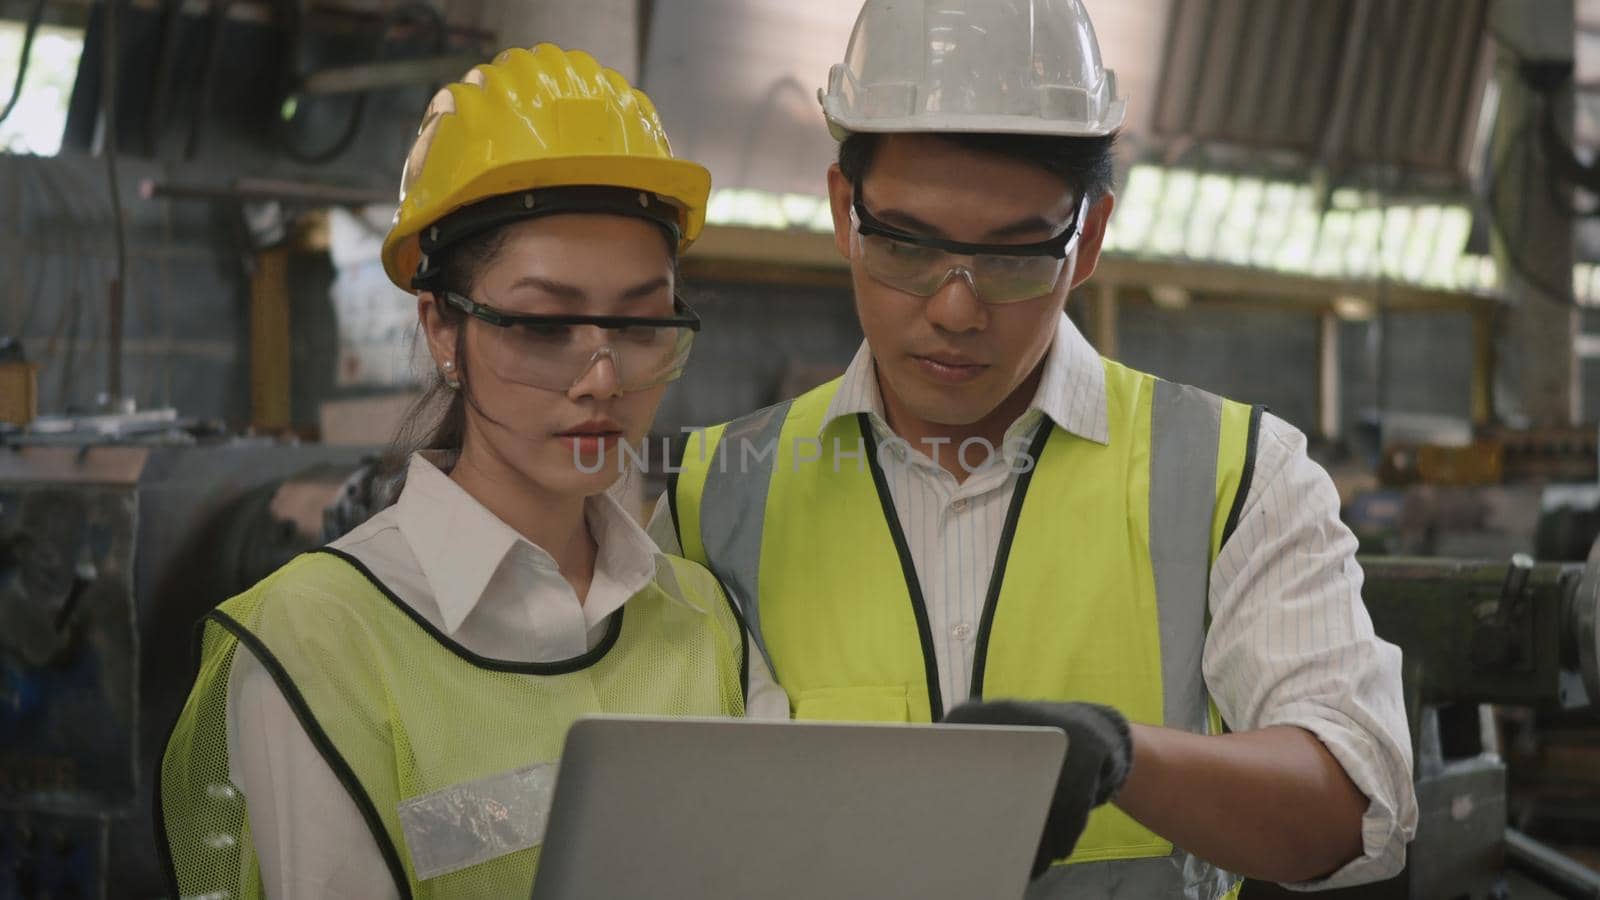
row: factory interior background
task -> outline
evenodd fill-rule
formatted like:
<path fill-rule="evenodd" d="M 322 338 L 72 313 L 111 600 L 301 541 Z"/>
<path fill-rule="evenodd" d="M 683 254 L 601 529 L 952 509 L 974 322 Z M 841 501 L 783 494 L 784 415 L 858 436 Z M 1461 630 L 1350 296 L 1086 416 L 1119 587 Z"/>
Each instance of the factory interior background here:
<path fill-rule="evenodd" d="M 705 234 L 681 261 L 682 292 L 705 321 L 687 370 L 662 402 L 630 508 L 647 519 L 686 428 L 726 421 L 838 377 L 861 344 L 847 263 L 835 252 L 824 174 L 836 151 L 815 96 L 848 39 L 858 0 L 112 0 L 0 0 L 0 535 L 0 897 L 162 897 L 149 811 L 153 765 L 193 674 L 193 623 L 207 609 L 372 514 L 371 470 L 423 383 L 415 297 L 391 285 L 378 258 L 406 154 L 433 91 L 500 49 L 548 41 L 589 51 L 651 94 L 678 155 L 704 162 L 715 177 Z M 1476 897 L 1505 877 L 1560 887 L 1538 855 L 1600 870 L 1600 696 L 1591 550 L 1600 522 L 1600 2 L 1540 0 L 1084 0 L 1131 111 L 1117 149 L 1116 209 L 1099 268 L 1066 309 L 1099 353 L 1140 370 L 1270 409 L 1309 436 L 1312 456 L 1332 474 L 1364 562 L 1391 557 L 1460 565 L 1386 573 L 1366 600 L 1381 634 L 1405 651 L 1424 824 L 1398 882 L 1352 896 Z M 1444 791 L 1421 790 L 1465 761 L 1478 767 Z"/>

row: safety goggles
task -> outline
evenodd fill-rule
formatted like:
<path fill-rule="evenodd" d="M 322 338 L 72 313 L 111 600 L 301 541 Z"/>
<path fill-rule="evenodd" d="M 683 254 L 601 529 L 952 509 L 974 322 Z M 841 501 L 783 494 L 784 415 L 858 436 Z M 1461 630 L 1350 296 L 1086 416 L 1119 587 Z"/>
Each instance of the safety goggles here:
<path fill-rule="evenodd" d="M 977 298 L 992 305 L 1028 300 L 1051 292 L 1078 240 L 1088 204 L 1087 194 L 1081 197 L 1071 220 L 1059 234 L 1046 240 L 1027 244 L 967 243 L 907 233 L 886 224 L 871 215 L 863 203 L 860 185 L 855 185 L 852 219 L 863 267 L 870 276 L 889 287 L 921 297 L 933 296 L 953 277 L 963 277 Z"/>
<path fill-rule="evenodd" d="M 689 356 L 695 333 L 702 327 L 699 315 L 680 298 L 674 295 L 674 316 L 658 318 L 617 316 L 522 314 L 509 313 L 449 291 L 442 294 L 451 306 L 491 326 L 481 344 L 482 361 L 500 378 L 532 387 L 563 392 L 571 390 L 600 360 L 609 360 L 622 391 L 638 391 L 666 384 L 680 377 Z"/>

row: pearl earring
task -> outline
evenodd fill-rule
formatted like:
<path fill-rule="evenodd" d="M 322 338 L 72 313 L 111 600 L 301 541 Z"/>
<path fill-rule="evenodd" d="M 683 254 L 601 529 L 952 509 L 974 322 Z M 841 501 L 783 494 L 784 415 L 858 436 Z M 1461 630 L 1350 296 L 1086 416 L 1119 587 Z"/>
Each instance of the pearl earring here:
<path fill-rule="evenodd" d="M 443 379 L 447 387 L 453 390 L 459 389 L 461 385 L 459 380 L 451 377 L 455 369 L 455 362 L 448 360 L 442 363 Z"/>

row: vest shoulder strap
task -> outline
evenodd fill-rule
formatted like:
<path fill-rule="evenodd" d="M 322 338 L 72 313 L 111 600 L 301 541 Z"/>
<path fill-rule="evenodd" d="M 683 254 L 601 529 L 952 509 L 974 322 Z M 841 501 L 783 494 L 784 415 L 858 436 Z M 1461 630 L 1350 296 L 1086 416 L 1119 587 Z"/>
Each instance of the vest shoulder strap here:
<path fill-rule="evenodd" d="M 1229 501 L 1218 506 L 1227 510 L 1226 516 L 1218 519 L 1213 544 L 1213 557 L 1236 531 L 1253 482 L 1262 416 L 1267 409 L 1260 405 L 1249 406 L 1229 401 L 1224 406 L 1223 459 L 1229 463 L 1227 476 L 1236 477 L 1236 482 L 1219 471 L 1219 501 L 1231 493 Z"/>
<path fill-rule="evenodd" d="M 749 664 L 746 651 L 746 630 L 743 617 L 737 605 L 716 575 L 701 564 L 679 556 L 662 555 L 666 568 L 656 584 L 663 590 L 673 592 L 680 598 L 701 610 L 714 620 L 728 660 L 737 660 L 741 695 L 749 695 Z"/>
<path fill-rule="evenodd" d="M 756 602 L 761 542 L 768 495 L 781 452 L 780 441 L 794 437 L 814 437 L 842 379 L 836 379 L 798 397 L 691 435 L 683 442 L 682 453 L 669 478 L 668 496 L 674 524 L 684 556 L 709 568 L 742 618 L 742 622 L 770 667 L 771 660 L 761 636 L 759 607 Z"/>

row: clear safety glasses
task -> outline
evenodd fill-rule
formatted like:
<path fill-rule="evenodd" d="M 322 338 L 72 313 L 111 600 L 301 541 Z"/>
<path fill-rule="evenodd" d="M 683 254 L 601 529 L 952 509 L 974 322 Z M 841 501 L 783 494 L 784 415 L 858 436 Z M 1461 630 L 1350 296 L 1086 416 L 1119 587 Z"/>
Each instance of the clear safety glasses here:
<path fill-rule="evenodd" d="M 886 224 L 872 216 L 863 203 L 860 184 L 855 185 L 852 218 L 861 259 L 868 275 L 891 288 L 922 297 L 933 296 L 953 277 L 962 277 L 980 300 L 990 304 L 1006 304 L 1031 299 L 1051 292 L 1078 240 L 1087 208 L 1087 194 L 1081 198 L 1071 220 L 1056 237 L 1030 244 L 975 244 L 907 233 Z"/>
<path fill-rule="evenodd" d="M 697 313 L 680 298 L 674 295 L 674 316 L 657 318 L 613 316 L 512 314 L 475 301 L 456 293 L 444 292 L 445 300 L 453 307 L 489 325 L 482 346 L 482 362 L 502 379 L 546 390 L 568 392 L 602 359 L 610 362 L 623 392 L 642 390 L 666 384 L 681 376 L 701 321 Z"/>

